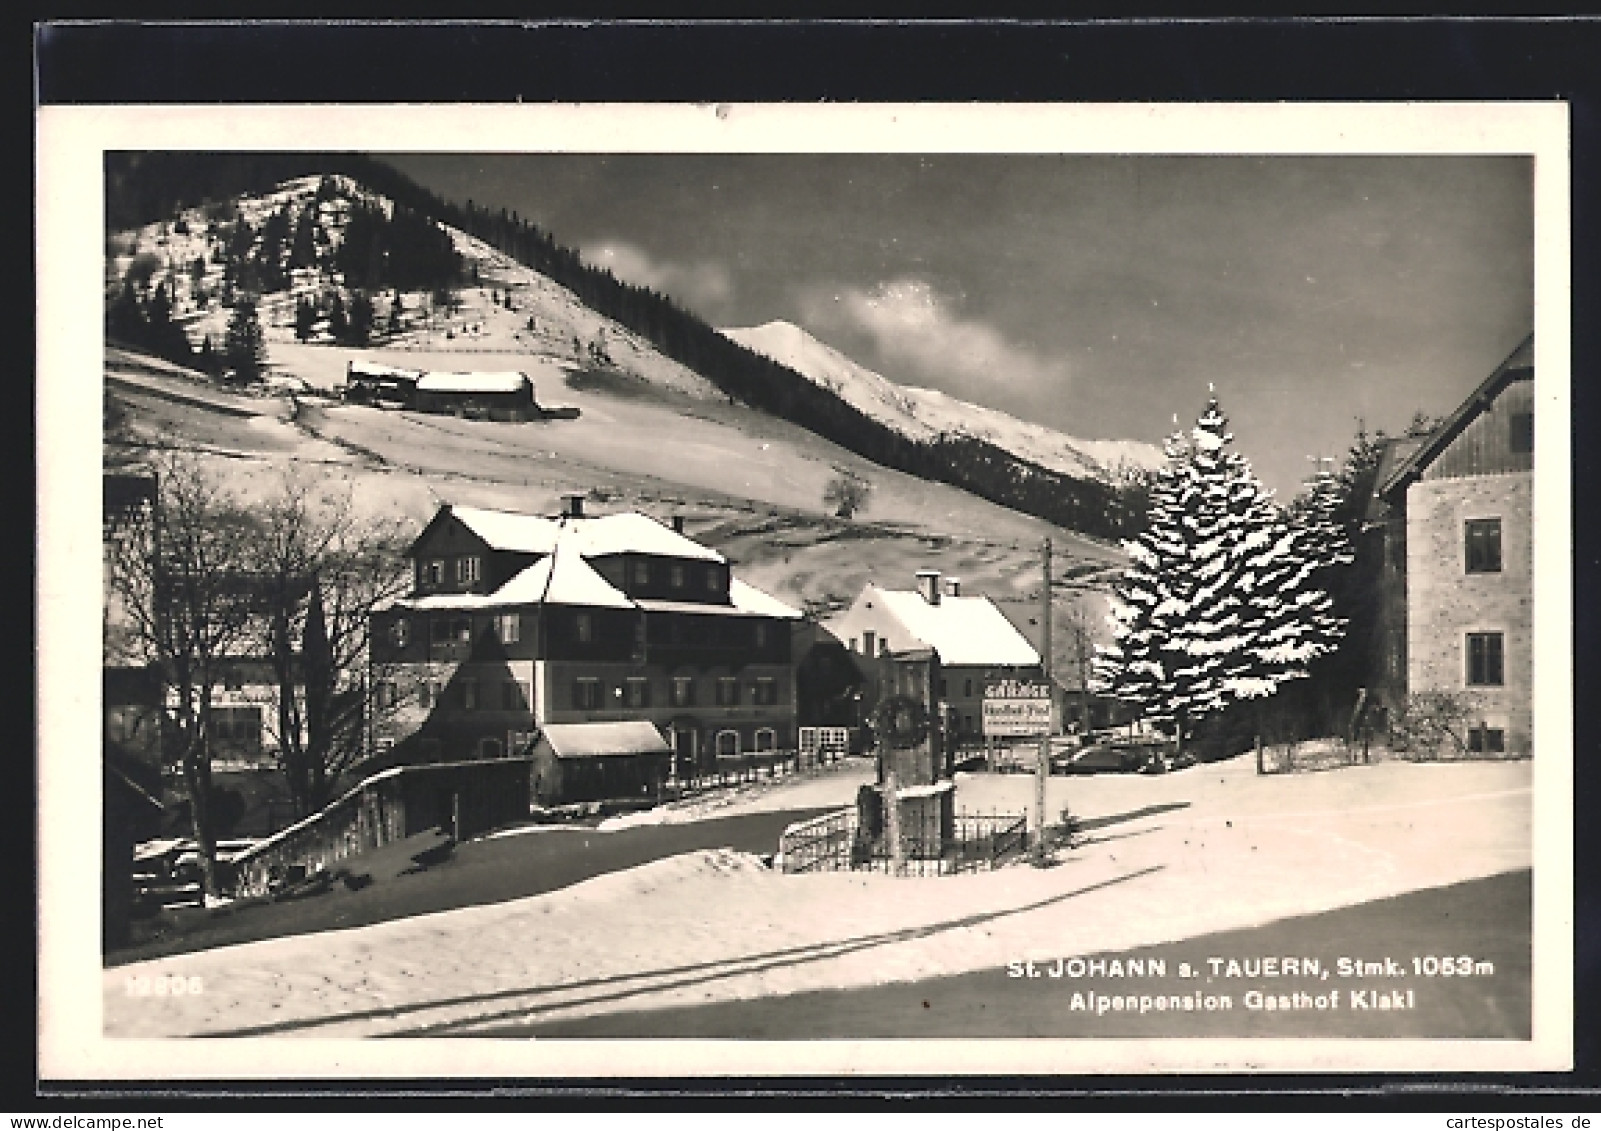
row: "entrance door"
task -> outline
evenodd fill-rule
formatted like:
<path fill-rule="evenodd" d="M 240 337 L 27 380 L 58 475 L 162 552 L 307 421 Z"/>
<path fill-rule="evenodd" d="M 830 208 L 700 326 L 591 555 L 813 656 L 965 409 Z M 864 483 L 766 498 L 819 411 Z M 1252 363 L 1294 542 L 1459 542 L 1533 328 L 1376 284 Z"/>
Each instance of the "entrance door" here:
<path fill-rule="evenodd" d="M 693 773 L 698 752 L 698 730 L 680 729 L 675 727 L 672 731 L 672 745 L 673 751 L 672 778 L 678 780 L 686 771 Z"/>

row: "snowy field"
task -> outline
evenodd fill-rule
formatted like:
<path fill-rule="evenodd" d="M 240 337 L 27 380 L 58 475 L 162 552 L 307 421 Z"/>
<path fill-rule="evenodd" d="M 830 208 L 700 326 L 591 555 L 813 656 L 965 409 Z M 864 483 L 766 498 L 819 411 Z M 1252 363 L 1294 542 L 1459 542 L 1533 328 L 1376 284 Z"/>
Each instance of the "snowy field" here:
<path fill-rule="evenodd" d="M 785 877 L 732 850 L 679 855 L 530 898 L 328 933 L 269 940 L 115 968 L 104 973 L 105 1032 L 112 1036 L 274 1034 L 328 1037 L 462 1033 L 509 1024 L 903 981 L 1001 967 L 1011 960 L 1121 949 L 1185 939 L 1531 866 L 1531 763 L 1380 764 L 1311 775 L 1257 776 L 1249 758 L 1166 775 L 1057 778 L 1050 782 L 1050 816 L 1067 804 L 1085 822 L 1088 840 L 1052 869 L 1013 866 L 993 873 L 919 879 L 845 873 Z M 752 792 L 717 811 L 851 801 L 865 766 Z M 1025 811 L 1033 781 L 1022 774 L 962 777 L 958 809 Z M 204 992 L 164 998 L 129 996 L 126 980 L 142 975 L 199 978 Z"/>

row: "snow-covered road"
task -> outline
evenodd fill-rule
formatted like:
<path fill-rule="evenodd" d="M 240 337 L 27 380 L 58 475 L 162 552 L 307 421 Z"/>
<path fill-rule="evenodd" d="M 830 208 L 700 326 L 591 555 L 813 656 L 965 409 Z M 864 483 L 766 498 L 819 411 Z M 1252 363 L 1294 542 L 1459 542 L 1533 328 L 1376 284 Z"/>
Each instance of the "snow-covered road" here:
<path fill-rule="evenodd" d="M 1089 827 L 1089 840 L 1053 869 L 1014 868 L 927 880 L 847 873 L 785 877 L 732 850 L 680 855 L 526 899 L 321 934 L 275 939 L 115 968 L 104 974 L 105 1029 L 109 1036 L 276 1034 L 328 1037 L 472 1032 L 475 1027 L 921 978 L 1001 966 L 1014 959 L 1100 951 L 1177 940 L 1531 866 L 1531 763 L 1386 764 L 1316 774 L 1258 777 L 1247 759 L 1169 775 L 1052 779 L 1051 813 L 1068 803 Z M 972 811 L 1025 810 L 1032 786 L 1027 776 L 983 775 L 961 778 L 958 807 Z M 180 975 L 203 992 L 161 997 L 129 994 L 130 977 Z M 854 775 L 839 776 L 840 804 L 854 794 Z M 748 804 L 788 804 L 780 788 Z"/>

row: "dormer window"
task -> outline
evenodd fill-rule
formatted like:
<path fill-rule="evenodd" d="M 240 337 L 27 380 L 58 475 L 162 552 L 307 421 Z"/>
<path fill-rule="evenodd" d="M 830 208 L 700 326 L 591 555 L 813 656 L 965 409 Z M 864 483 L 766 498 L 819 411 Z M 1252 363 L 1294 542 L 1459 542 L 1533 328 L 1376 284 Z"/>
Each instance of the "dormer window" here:
<path fill-rule="evenodd" d="M 711 566 L 706 571 L 704 576 L 707 590 L 713 592 L 719 592 L 721 588 L 721 583 L 720 570 L 715 566 Z"/>
<path fill-rule="evenodd" d="M 633 565 L 633 580 L 636 585 L 644 586 L 649 584 L 650 578 L 650 569 L 649 562 L 644 560 L 636 560 Z"/>
<path fill-rule="evenodd" d="M 686 579 L 685 572 L 685 567 L 681 564 L 674 563 L 670 568 L 670 584 L 673 589 L 680 589 L 684 588 Z"/>

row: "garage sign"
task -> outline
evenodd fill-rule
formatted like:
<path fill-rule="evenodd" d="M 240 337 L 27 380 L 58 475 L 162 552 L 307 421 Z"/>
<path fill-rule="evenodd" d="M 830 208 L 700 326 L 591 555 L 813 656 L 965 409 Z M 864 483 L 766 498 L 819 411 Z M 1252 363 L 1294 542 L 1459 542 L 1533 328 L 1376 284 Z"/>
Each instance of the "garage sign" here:
<path fill-rule="evenodd" d="M 1052 698 L 1049 684 L 1042 682 L 1015 680 L 986 681 L 981 709 L 982 733 L 987 737 L 1035 737 L 1051 733 L 1053 726 Z"/>

